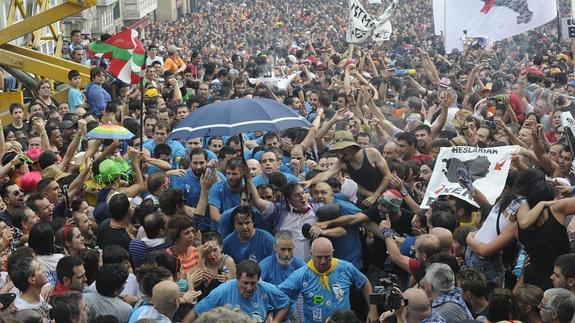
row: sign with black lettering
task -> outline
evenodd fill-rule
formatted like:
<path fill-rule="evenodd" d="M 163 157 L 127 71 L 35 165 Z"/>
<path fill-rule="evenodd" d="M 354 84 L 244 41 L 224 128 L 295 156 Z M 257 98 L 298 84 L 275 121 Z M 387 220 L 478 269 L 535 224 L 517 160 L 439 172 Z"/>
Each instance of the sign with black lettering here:
<path fill-rule="evenodd" d="M 575 39 L 575 18 L 562 18 L 562 38 L 565 39 Z"/>
<path fill-rule="evenodd" d="M 486 148 L 455 146 L 457 147 L 441 148 L 435 166 L 422 202 L 421 208 L 427 209 L 438 196 L 445 195 L 454 196 L 478 207 L 473 198 L 471 190 L 478 190 L 482 192 L 490 203 L 494 204 L 504 188 L 511 161 L 512 155 L 519 152 L 520 146 L 509 146 Z M 467 186 L 462 183 L 462 173 L 466 175 L 472 185 Z"/>

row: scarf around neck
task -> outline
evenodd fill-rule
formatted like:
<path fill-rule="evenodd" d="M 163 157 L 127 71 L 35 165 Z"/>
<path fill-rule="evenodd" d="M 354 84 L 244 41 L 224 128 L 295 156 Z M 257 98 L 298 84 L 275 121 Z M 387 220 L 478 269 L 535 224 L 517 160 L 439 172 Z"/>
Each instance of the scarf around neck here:
<path fill-rule="evenodd" d="M 319 276 L 320 282 L 323 288 L 329 291 L 330 290 L 329 285 L 329 279 L 328 275 L 334 271 L 335 270 L 338 263 L 338 259 L 336 258 L 332 258 L 331 260 L 330 267 L 326 272 L 320 273 L 316 268 L 313 262 L 313 260 L 309 260 L 307 264 L 307 265 L 310 269 L 313 272 Z"/>

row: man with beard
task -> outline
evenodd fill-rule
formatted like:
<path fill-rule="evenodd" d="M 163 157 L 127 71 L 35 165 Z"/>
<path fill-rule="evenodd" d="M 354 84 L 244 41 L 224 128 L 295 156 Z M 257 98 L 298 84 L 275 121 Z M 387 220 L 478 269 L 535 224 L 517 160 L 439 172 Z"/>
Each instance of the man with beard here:
<path fill-rule="evenodd" d="M 280 284 L 294 271 L 301 267 L 305 266 L 305 262 L 298 257 L 294 256 L 294 238 L 292 233 L 288 231 L 278 231 L 275 236 L 275 242 L 274 247 L 275 253 L 265 258 L 259 263 L 262 271 L 261 280 L 276 285 L 276 286 Z"/>
<path fill-rule="evenodd" d="M 242 185 L 242 159 L 238 157 L 234 157 L 227 162 L 226 167 L 226 180 L 214 184 L 210 190 L 208 200 L 210 216 L 213 221 L 219 222 L 221 213 L 226 210 L 240 205 Z"/>
<path fill-rule="evenodd" d="M 256 229 L 254 223 L 255 219 L 251 207 L 247 206 L 240 206 L 235 208 L 231 215 L 234 224 L 235 230 L 224 239 L 222 247 L 223 253 L 230 256 L 234 259 L 235 263 L 239 263 L 244 260 L 248 260 L 260 261 L 273 253 L 273 248 L 274 240 L 272 235 L 266 231 L 260 229 Z"/>
<path fill-rule="evenodd" d="M 201 148 L 195 148 L 190 151 L 190 169 L 186 170 L 186 175 L 181 179 L 181 184 L 172 183 L 172 187 L 178 188 L 182 189 L 186 196 L 185 205 L 191 207 L 196 207 L 200 198 L 201 190 L 201 186 L 200 179 L 203 174 L 206 173 L 208 166 L 207 162 L 208 160 L 208 156 L 205 150 Z M 210 230 L 212 228 L 217 228 L 217 223 L 211 221 L 210 217 L 205 216 L 203 217 L 196 217 L 195 219 L 200 231 Z"/>
<path fill-rule="evenodd" d="M 0 195 L 2 199 L 6 205 L 6 209 L 0 214 L 0 219 L 7 225 L 11 227 L 13 226 L 11 221 L 12 215 L 16 209 L 24 206 L 24 195 L 20 189 L 20 187 L 14 183 L 9 183 L 0 187 Z"/>
<path fill-rule="evenodd" d="M 267 257 L 260 262 L 261 274 L 260 280 L 270 283 L 276 286 L 280 285 L 291 273 L 300 268 L 306 266 L 304 261 L 294 255 L 294 238 L 292 233 L 288 231 L 278 231 L 275 236 L 274 254 Z M 296 303 L 292 304 L 292 312 L 297 313 Z M 299 317 L 299 321 L 303 321 L 303 317 Z"/>
<path fill-rule="evenodd" d="M 415 127 L 414 132 L 415 135 L 417 140 L 417 147 L 420 153 L 426 154 L 429 153 L 430 145 L 432 140 L 433 140 L 431 128 L 428 125 L 422 124 Z"/>

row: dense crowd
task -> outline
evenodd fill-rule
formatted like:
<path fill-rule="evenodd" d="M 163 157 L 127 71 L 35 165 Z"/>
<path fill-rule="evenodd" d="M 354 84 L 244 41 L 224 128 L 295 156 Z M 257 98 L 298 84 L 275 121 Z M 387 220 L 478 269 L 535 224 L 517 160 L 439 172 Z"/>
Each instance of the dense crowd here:
<path fill-rule="evenodd" d="M 466 39 L 464 51 L 444 52 L 441 37 L 433 34 L 432 0 L 402 1 L 391 19 L 394 30 L 389 42 L 352 45 L 345 43 L 347 3 L 338 1 L 208 0 L 197 11 L 172 22 L 154 22 L 143 35 L 147 58 L 143 87 L 121 83 L 107 71 L 109 60 L 90 58 L 80 30 L 73 31 L 64 53 L 70 60 L 90 66 L 90 84 L 82 90 L 80 72 L 71 69 L 68 84 L 55 84 L 60 89 L 69 87 L 67 102 L 58 102 L 52 96 L 55 83 L 42 79 L 30 102 L 10 104 L 11 124 L 0 126 L 1 186 L 0 240 L 2 257 L 0 272 L 0 320 L 4 322 L 242 322 L 571 322 L 575 313 L 575 257 L 571 250 L 575 231 L 575 173 L 572 169 L 574 135 L 562 122 L 561 113 L 575 111 L 575 81 L 572 43 L 558 41 L 554 23 L 491 45 L 480 39 Z M 236 99 L 268 98 L 282 102 L 311 123 L 310 129 L 291 128 L 279 133 L 258 131 L 233 135 L 168 140 L 169 133 L 193 111 L 209 104 Z M 425 207 L 421 206 L 441 148 L 460 146 L 486 148 L 518 145 L 502 193 L 492 205 L 465 172 L 459 178 L 472 195 L 475 205 L 450 194 L 441 196 Z M 101 124 L 119 124 L 136 135 L 127 141 L 87 138 L 86 134 Z M 385 3 L 364 5 L 375 16 L 386 8 Z M 567 16 L 569 1 L 560 1 L 560 14 Z M 12 88 L 11 76 L 5 73 L 4 91 Z M 285 87 L 276 77 L 289 77 Z"/>

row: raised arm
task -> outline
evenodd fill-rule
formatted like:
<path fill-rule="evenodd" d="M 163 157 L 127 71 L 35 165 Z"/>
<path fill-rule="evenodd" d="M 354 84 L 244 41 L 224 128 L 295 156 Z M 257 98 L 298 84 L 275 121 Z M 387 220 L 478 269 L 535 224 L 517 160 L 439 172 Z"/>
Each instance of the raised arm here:
<path fill-rule="evenodd" d="M 129 197 L 134 197 L 139 195 L 144 189 L 145 185 L 140 167 L 140 156 L 139 151 L 132 147 L 128 147 L 128 156 L 132 159 L 131 163 L 134 171 L 134 183 L 128 187 L 120 188 L 120 191 L 124 192 Z"/>
<path fill-rule="evenodd" d="M 66 152 L 60 164 L 60 169 L 64 171 L 68 170 L 70 163 L 78 148 L 80 142 L 82 138 L 86 135 L 87 131 L 87 121 L 81 118 L 78 122 L 78 130 L 72 141 L 68 147 Z"/>

